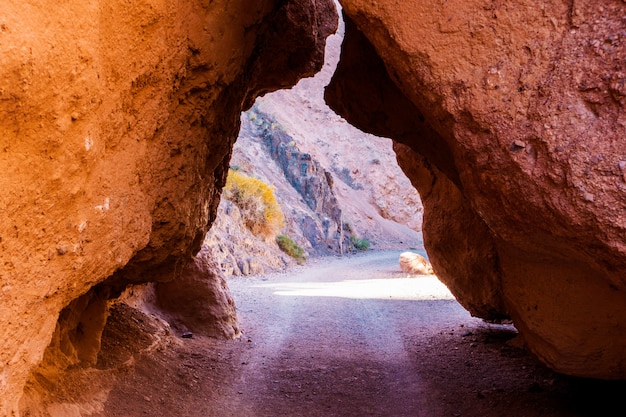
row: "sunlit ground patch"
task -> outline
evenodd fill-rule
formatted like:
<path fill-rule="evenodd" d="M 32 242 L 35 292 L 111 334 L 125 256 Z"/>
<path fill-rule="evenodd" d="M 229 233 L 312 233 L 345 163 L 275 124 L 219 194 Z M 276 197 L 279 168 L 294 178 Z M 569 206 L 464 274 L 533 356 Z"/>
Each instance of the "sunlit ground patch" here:
<path fill-rule="evenodd" d="M 424 276 L 417 278 L 376 279 L 364 280 L 348 280 L 328 282 L 285 282 L 260 284 L 255 287 L 275 289 L 274 294 L 284 296 L 333 297 L 360 299 L 422 300 L 451 300 L 455 299 L 446 286 L 434 276 Z"/>

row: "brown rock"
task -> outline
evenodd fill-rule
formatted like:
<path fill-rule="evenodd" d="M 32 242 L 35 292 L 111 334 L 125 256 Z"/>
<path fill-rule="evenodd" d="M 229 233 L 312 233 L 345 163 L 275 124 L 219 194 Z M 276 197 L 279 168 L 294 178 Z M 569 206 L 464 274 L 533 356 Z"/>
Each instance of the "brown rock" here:
<path fill-rule="evenodd" d="M 214 219 L 242 109 L 247 108 L 258 94 L 293 85 L 302 76 L 311 75 L 322 66 L 325 37 L 336 29 L 336 14 L 331 0 L 287 1 L 215 1 L 210 3 L 192 0 L 174 3 L 154 1 L 132 2 L 116 1 L 64 4 L 55 1 L 27 6 L 13 0 L 0 4 L 0 167 L 3 171 L 0 235 L 0 415 L 15 415 L 22 389 L 31 369 L 40 361 L 54 334 L 64 335 L 74 321 L 57 321 L 60 312 L 99 283 L 99 291 L 113 298 L 131 283 L 172 279 L 200 248 L 205 234 Z M 101 320 L 90 330 L 90 340 L 96 342 Z M 91 348 L 79 350 L 91 359 Z"/>
<path fill-rule="evenodd" d="M 506 318 L 508 314 L 502 298 L 501 278 L 496 249 L 491 233 L 485 223 L 471 208 L 457 186 L 425 159 L 405 145 L 397 143 L 393 146 L 397 153 L 398 163 L 413 180 L 416 187 L 422 194 L 425 209 L 423 223 L 423 233 L 430 260 L 434 263 L 438 278 L 442 279 L 454 294 L 462 294 L 461 303 L 475 316 L 491 320 Z"/>
<path fill-rule="evenodd" d="M 155 287 L 156 303 L 166 315 L 172 327 L 181 331 L 213 337 L 235 338 L 240 334 L 237 324 L 237 317 L 234 301 L 229 292 L 225 278 L 218 265 L 212 258 L 210 247 L 205 247 L 197 254 L 193 262 L 186 267 L 179 277 L 171 281 L 163 283 L 157 283 Z"/>
<path fill-rule="evenodd" d="M 428 275 L 433 274 L 433 269 L 430 263 L 422 256 L 418 254 L 411 252 L 402 252 L 399 257 L 399 261 L 400 267 L 402 272 L 409 274 L 422 275 Z"/>
<path fill-rule="evenodd" d="M 344 13 L 354 22 L 347 25 L 344 49 L 335 80 L 327 90 L 327 100 L 350 121 L 367 131 L 394 138 L 418 154 L 401 155 L 404 148 L 396 148 L 404 170 L 427 173 L 426 177 L 411 176 L 422 195 L 425 208 L 423 229 L 429 257 L 440 277 L 472 314 L 481 316 L 510 315 L 532 351 L 554 370 L 573 375 L 603 378 L 626 378 L 626 340 L 622 334 L 626 323 L 626 190 L 618 162 L 624 160 L 626 129 L 622 83 L 626 60 L 626 44 L 620 40 L 626 28 L 626 3 L 614 1 L 549 2 L 530 8 L 508 3 L 489 5 L 478 1 L 408 2 L 343 0 Z"/>

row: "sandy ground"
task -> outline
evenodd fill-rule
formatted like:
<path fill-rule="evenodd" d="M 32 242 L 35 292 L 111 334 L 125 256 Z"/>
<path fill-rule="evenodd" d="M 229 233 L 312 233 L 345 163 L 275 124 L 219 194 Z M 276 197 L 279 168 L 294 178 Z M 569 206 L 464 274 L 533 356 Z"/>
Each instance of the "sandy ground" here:
<path fill-rule="evenodd" d="M 229 284 L 237 303 L 243 336 L 237 340 L 164 338 L 158 344 L 141 334 L 155 330 L 149 319 L 120 305 L 112 315 L 105 339 L 115 340 L 99 363 L 104 368 L 117 366 L 117 379 L 99 416 L 221 416 L 304 416 L 487 416 L 624 416 L 624 406 L 620 403 L 625 384 L 582 380 L 554 374 L 509 341 L 517 334 L 511 325 L 486 323 L 469 315 L 434 276 L 407 278 L 400 272 L 397 262 L 399 251 L 375 252 L 339 259 L 324 259 L 284 274 L 230 279 Z M 126 342 L 141 350 L 133 357 Z"/>

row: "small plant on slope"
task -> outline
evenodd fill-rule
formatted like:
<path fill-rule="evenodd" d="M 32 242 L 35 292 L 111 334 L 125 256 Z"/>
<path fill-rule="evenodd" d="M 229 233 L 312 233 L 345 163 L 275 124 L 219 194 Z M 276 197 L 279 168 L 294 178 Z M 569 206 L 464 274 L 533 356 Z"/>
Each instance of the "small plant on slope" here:
<path fill-rule="evenodd" d="M 355 249 L 362 251 L 366 251 L 369 250 L 370 245 L 370 241 L 366 238 L 358 238 L 354 235 L 351 235 L 351 242 Z"/>
<path fill-rule="evenodd" d="M 296 260 L 298 264 L 302 264 L 306 259 L 304 255 L 304 249 L 296 244 L 291 238 L 285 235 L 278 235 L 276 239 L 278 245 L 281 250 Z"/>

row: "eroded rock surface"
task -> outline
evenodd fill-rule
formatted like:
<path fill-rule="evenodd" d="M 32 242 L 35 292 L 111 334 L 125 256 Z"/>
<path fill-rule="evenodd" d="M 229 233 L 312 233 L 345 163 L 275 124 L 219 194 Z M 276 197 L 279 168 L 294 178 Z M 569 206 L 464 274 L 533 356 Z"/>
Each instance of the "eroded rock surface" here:
<path fill-rule="evenodd" d="M 423 236 L 434 270 L 473 314 L 484 317 L 511 316 L 530 349 L 549 366 L 565 374 L 603 378 L 626 378 L 626 228 L 626 19 L 626 3 L 617 0 L 525 3 L 514 2 L 448 1 L 409 2 L 342 0 L 348 21 L 342 59 L 332 85 L 327 90 L 327 100 L 352 123 L 370 132 L 394 138 L 411 149 L 396 147 L 399 161 L 419 189 L 425 205 Z"/>
<path fill-rule="evenodd" d="M 115 0 L 68 4 L 57 2 L 3 2 L 0 8 L 0 165 L 2 169 L 0 214 L 0 415 L 16 415 L 20 396 L 31 369 L 40 361 L 53 336 L 71 363 L 94 360 L 109 301 L 131 283 L 170 280 L 178 274 L 198 250 L 215 215 L 242 109 L 247 109 L 258 94 L 293 85 L 302 76 L 312 75 L 323 63 L 324 39 L 337 28 L 334 3 L 324 0 L 284 1 L 186 1 L 171 3 L 154 0 L 131 2 Z M 67 314 L 58 320 L 64 307 Z"/>
<path fill-rule="evenodd" d="M 237 316 L 234 301 L 229 292 L 225 277 L 213 257 L 209 247 L 203 246 L 201 250 L 195 257 L 193 262 L 187 265 L 181 276 L 171 281 L 155 284 L 156 303 L 160 310 L 171 317 L 167 321 L 172 324 L 179 334 L 188 332 L 207 336 L 231 338 L 235 337 L 240 333 L 237 323 Z"/>

